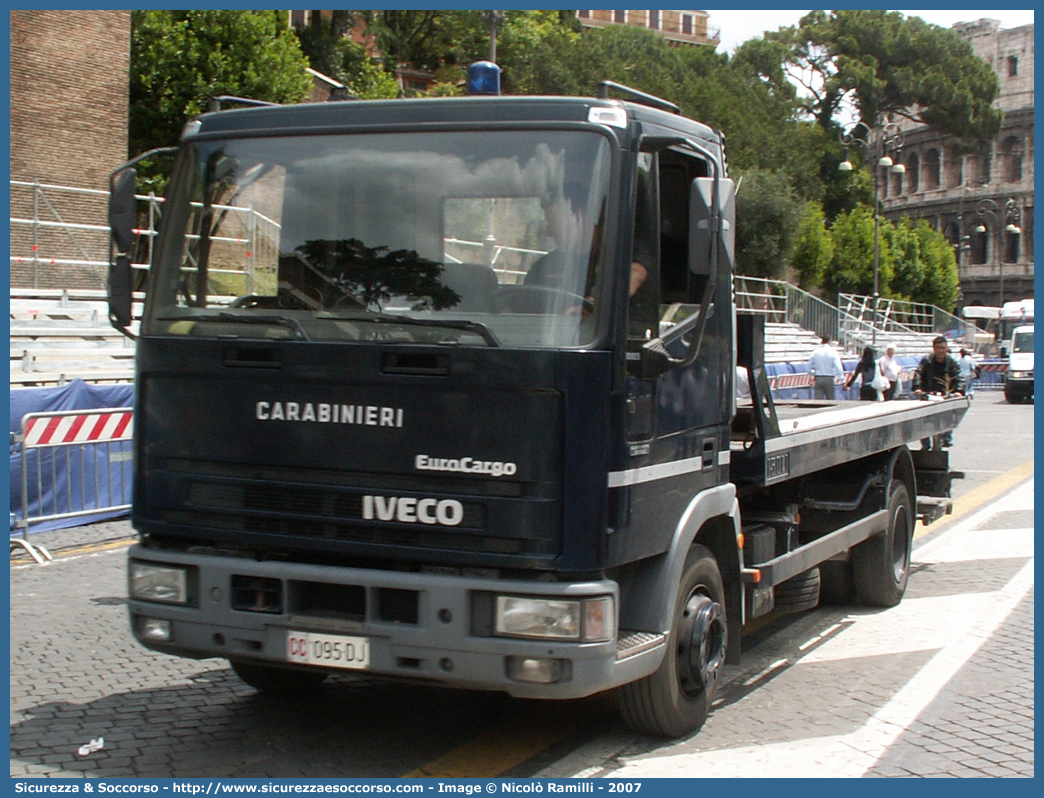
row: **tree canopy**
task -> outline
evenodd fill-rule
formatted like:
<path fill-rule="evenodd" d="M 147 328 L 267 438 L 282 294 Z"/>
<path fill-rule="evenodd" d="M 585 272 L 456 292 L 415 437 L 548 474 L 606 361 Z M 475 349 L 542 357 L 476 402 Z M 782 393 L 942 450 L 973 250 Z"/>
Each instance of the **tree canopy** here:
<path fill-rule="evenodd" d="M 742 56 L 761 66 L 765 79 L 778 83 L 781 76 L 774 64 L 781 63 L 788 78 L 797 81 L 806 92 L 805 109 L 822 127 L 833 128 L 845 102 L 851 104 L 861 121 L 874 128 L 886 114 L 929 125 L 943 133 L 979 142 L 997 135 L 1003 114 L 992 106 L 1000 87 L 995 73 L 956 32 L 895 11 L 871 10 L 810 11 L 798 24 L 766 33 L 764 40 L 748 42 L 739 49 L 751 51 Z"/>
<path fill-rule="evenodd" d="M 132 12 L 129 138 L 131 154 L 177 143 L 184 123 L 207 109 L 209 99 L 218 95 L 243 96 L 272 102 L 293 103 L 304 99 L 312 85 L 305 69 L 308 65 L 295 36 L 281 22 L 280 11 L 195 10 L 183 11 L 138 10 Z"/>
<path fill-rule="evenodd" d="M 843 111 L 853 110 L 871 127 L 888 117 L 909 119 L 974 143 L 994 136 L 1002 116 L 991 104 L 999 89 L 994 72 L 957 33 L 893 11 L 811 11 L 796 25 L 769 32 L 740 46 L 731 58 L 708 47 L 673 47 L 653 31 L 627 25 L 583 30 L 571 11 L 511 10 L 497 13 L 497 56 L 504 94 L 593 95 L 603 79 L 622 83 L 678 104 L 683 113 L 725 133 L 731 175 L 743 184 L 738 195 L 737 264 L 743 274 L 775 277 L 793 273 L 804 288 L 865 293 L 872 292 L 873 230 L 873 177 L 866 170 L 838 173 L 841 151 L 837 133 Z M 469 63 L 489 57 L 489 12 L 473 10 L 333 11 L 292 32 L 279 11 L 133 11 L 131 89 L 131 153 L 175 142 L 185 121 L 202 112 L 213 95 L 228 94 L 286 103 L 301 102 L 310 87 L 307 65 L 343 83 L 360 98 L 392 97 L 401 94 L 393 72 L 402 64 L 430 71 L 437 80 L 429 95 L 458 94 Z M 954 306 L 958 282 L 952 248 L 925 222 L 895 226 L 882 219 L 879 279 L 881 294 Z M 374 60 L 345 34 L 360 26 L 373 37 L 384 57 Z"/>

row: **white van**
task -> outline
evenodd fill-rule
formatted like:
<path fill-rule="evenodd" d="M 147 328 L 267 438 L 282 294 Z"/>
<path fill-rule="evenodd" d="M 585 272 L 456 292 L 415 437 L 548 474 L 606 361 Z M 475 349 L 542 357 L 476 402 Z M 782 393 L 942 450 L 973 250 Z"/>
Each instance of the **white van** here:
<path fill-rule="evenodd" d="M 1004 387 L 1005 397 L 1010 404 L 1027 400 L 1032 401 L 1034 394 L 1033 362 L 1034 358 L 1034 329 L 1032 325 L 1016 327 L 1012 336 L 1009 362 Z"/>

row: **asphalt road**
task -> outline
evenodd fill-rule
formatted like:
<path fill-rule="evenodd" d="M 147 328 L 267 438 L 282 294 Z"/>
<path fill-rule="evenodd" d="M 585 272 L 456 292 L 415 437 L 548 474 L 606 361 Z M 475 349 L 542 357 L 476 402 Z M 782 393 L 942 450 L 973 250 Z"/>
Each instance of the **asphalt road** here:
<path fill-rule="evenodd" d="M 124 573 L 128 526 L 123 522 L 69 532 L 78 545 L 57 550 L 55 560 L 44 566 L 11 560 L 11 776 L 174 777 L 326 777 L 598 775 L 637 772 L 653 775 L 669 761 L 679 763 L 677 775 L 700 776 L 707 767 L 699 752 L 713 751 L 715 761 L 751 762 L 759 752 L 819 740 L 816 729 L 835 738 L 856 734 L 924 671 L 939 651 L 968 655 L 953 670 L 954 680 L 980 649 L 966 640 L 958 650 L 944 640 L 922 647 L 895 644 L 884 651 L 859 650 L 858 636 L 896 641 L 875 612 L 820 609 L 767 626 L 747 641 L 747 663 L 730 671 L 723 701 L 698 737 L 671 745 L 634 736 L 617 720 L 612 702 L 604 697 L 558 703 L 513 700 L 504 696 L 338 678 L 323 686 L 317 700 L 270 700 L 241 683 L 222 660 L 186 661 L 146 651 L 134 642 L 127 627 Z M 939 549 L 939 566 L 913 573 L 909 596 L 915 599 L 983 592 L 947 547 L 991 527 L 993 516 L 955 537 L 945 535 L 995 498 L 1032 478 L 1033 406 L 1008 406 L 999 393 L 979 392 L 957 434 L 951 463 L 967 477 L 954 485 L 956 517 L 922 533 L 921 544 Z M 899 752 L 899 738 L 884 746 L 875 737 L 863 753 L 869 775 L 904 775 L 929 766 L 921 749 Z M 984 564 L 999 595 L 1025 577 L 1024 536 L 1021 550 Z M 1032 491 L 1014 494 L 1018 516 L 997 531 L 1033 527 Z M 1027 604 L 993 632 L 1013 638 L 1012 623 L 1032 624 L 1032 581 Z M 904 634 L 916 636 L 939 626 L 937 618 L 902 618 Z M 1032 646 L 1014 664 L 1029 673 L 1029 699 L 1032 703 Z M 780 660 L 802 665 L 774 675 L 765 669 Z M 909 733 L 932 708 L 927 706 L 906 720 Z M 100 737 L 103 748 L 81 757 L 77 750 Z M 825 656 L 839 642 L 857 647 L 838 657 Z M 960 741 L 950 741 L 955 758 L 969 758 Z M 810 692 L 831 697 L 827 704 L 808 701 Z M 962 603 L 944 608 L 959 619 Z M 909 599 L 901 607 L 923 606 Z"/>

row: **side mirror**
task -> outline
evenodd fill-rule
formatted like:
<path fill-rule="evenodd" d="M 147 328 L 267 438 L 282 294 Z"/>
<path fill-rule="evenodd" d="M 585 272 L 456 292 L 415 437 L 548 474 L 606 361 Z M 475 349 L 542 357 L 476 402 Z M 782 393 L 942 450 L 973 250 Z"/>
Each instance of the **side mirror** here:
<path fill-rule="evenodd" d="M 717 249 L 719 263 L 723 259 L 729 271 L 733 271 L 735 251 L 736 185 L 730 178 L 717 180 L 719 192 L 717 214 L 714 207 L 714 178 L 695 178 L 690 189 L 690 269 L 694 274 L 708 276 L 714 273 L 719 264 L 711 262 L 714 235 L 713 221 L 716 217 L 720 219 L 720 236 Z"/>
<path fill-rule="evenodd" d="M 125 330 L 132 322 L 132 268 L 130 255 L 120 254 L 110 263 L 108 278 L 108 302 L 110 323 L 118 329 Z"/>
<path fill-rule="evenodd" d="M 111 187 L 108 213 L 112 240 L 118 253 L 127 253 L 131 248 L 134 241 L 134 226 L 136 210 L 135 192 L 137 171 L 131 168 L 121 171 Z"/>

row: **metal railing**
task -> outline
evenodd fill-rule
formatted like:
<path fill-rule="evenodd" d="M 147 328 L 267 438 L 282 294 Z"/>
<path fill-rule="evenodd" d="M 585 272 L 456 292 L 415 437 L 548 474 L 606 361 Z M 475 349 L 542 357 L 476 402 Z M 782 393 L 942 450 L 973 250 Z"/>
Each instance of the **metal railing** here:
<path fill-rule="evenodd" d="M 108 272 L 109 228 L 106 219 L 109 191 L 14 180 L 10 180 L 11 198 L 11 265 L 29 264 L 32 272 L 32 288 L 40 288 L 41 269 L 54 266 L 81 267 L 97 278 L 98 289 L 105 287 Z M 247 293 L 252 292 L 259 275 L 267 270 L 273 271 L 278 257 L 279 223 L 248 207 L 216 205 L 214 209 L 238 221 L 238 229 L 231 234 L 213 237 L 212 242 L 240 248 L 241 269 L 211 268 L 213 274 L 245 274 Z M 163 198 L 151 193 L 136 195 L 136 200 L 144 206 L 140 215 L 145 225 L 134 230 L 137 240 L 132 252 L 134 269 L 144 271 L 151 266 L 153 243 L 162 214 Z M 97 218 L 102 224 L 66 221 L 72 218 Z M 226 219 L 225 228 L 235 228 L 236 224 Z M 202 208 L 202 203 L 193 203 L 193 208 Z"/>
<path fill-rule="evenodd" d="M 838 308 L 799 288 L 783 281 L 739 275 L 735 275 L 733 285 L 737 312 L 764 314 L 767 322 L 793 324 L 834 340 L 839 340 L 840 320 Z"/>
<path fill-rule="evenodd" d="M 842 311 L 867 322 L 884 332 L 913 332 L 926 334 L 945 335 L 950 338 L 962 336 L 966 327 L 966 321 L 933 305 L 880 297 L 876 301 L 870 296 L 841 293 L 838 298 L 838 305 Z"/>
<path fill-rule="evenodd" d="M 12 529 L 20 530 L 23 541 L 31 525 L 55 520 L 88 516 L 130 509 L 133 411 L 128 407 L 26 414 L 21 421 L 21 432 L 13 441 L 20 454 L 21 488 L 21 515 L 12 518 Z M 32 547 L 21 544 L 32 554 Z M 18 541 L 12 536 L 12 546 Z"/>

